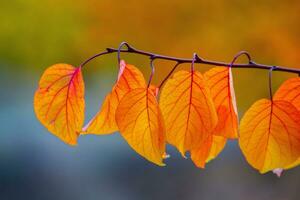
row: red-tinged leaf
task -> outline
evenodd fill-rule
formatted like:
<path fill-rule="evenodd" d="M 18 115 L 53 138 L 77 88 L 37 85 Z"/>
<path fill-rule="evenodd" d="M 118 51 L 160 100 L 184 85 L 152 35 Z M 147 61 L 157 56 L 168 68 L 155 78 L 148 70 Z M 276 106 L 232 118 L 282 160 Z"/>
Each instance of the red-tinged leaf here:
<path fill-rule="evenodd" d="M 233 84 L 231 68 L 223 67 L 216 67 L 211 69 L 204 74 L 205 79 L 210 89 L 214 103 L 218 116 L 218 123 L 213 134 L 223 136 L 227 138 L 237 138 L 238 134 L 238 117 L 234 91 Z"/>
<path fill-rule="evenodd" d="M 164 123 L 161 112 L 158 105 L 156 98 L 150 89 L 142 88 L 132 90 L 125 95 L 120 102 L 117 108 L 116 113 L 116 121 L 121 134 L 128 143 L 135 151 L 148 160 L 158 165 L 163 166 L 164 164 L 162 160 L 165 156 L 165 130 Z"/>
<path fill-rule="evenodd" d="M 212 145 L 213 135 L 209 135 L 209 136 L 202 144 L 199 148 L 192 150 L 191 151 L 191 158 L 195 165 L 200 168 L 205 168 L 206 161 L 209 155 L 210 151 Z"/>
<path fill-rule="evenodd" d="M 210 92 L 205 83 L 203 77 L 200 72 L 194 71 L 190 72 L 186 71 L 177 71 L 172 78 L 168 80 L 162 90 L 160 97 L 160 106 L 165 120 L 167 140 L 170 144 L 176 146 L 183 156 L 187 150 L 198 149 L 209 136 L 214 129 L 217 123 L 217 116 Z"/>
<path fill-rule="evenodd" d="M 151 84 L 149 88 L 155 97 L 157 97 L 158 96 L 159 88 L 156 86 L 152 84 Z"/>
<path fill-rule="evenodd" d="M 44 73 L 39 82 L 39 87 L 35 93 L 34 100 L 34 109 L 37 117 L 44 126 L 52 133 L 68 144 L 73 145 L 77 144 L 77 139 L 82 127 L 84 120 L 84 109 L 85 105 L 84 100 L 84 84 L 81 71 L 81 68 L 76 68 L 67 64 L 57 64 L 48 68 Z"/>
<path fill-rule="evenodd" d="M 271 101 L 266 99 L 262 99 L 253 104 L 249 110 L 245 114 L 242 120 L 241 119 L 239 144 L 242 151 L 248 162 L 262 173 L 279 168 L 283 168 L 288 165 L 293 163 L 300 155 L 300 115 L 297 109 L 289 102 L 277 100 Z"/>
<path fill-rule="evenodd" d="M 296 78 L 291 78 L 284 82 L 276 92 L 273 98 L 276 100 L 283 100 L 287 101 L 291 103 L 299 110 L 300 110 L 300 78 L 298 77 L 294 77 Z"/>
<path fill-rule="evenodd" d="M 201 168 L 205 168 L 205 164 L 207 163 L 218 156 L 220 152 L 224 149 L 226 142 L 226 138 L 222 137 L 223 136 L 210 135 L 206 141 L 202 144 L 200 148 L 192 150 L 191 151 L 191 158 L 197 167 Z"/>
<path fill-rule="evenodd" d="M 105 98 L 103 105 L 100 110 L 96 115 L 83 129 L 82 134 L 109 134 L 114 132 L 118 130 L 118 128 L 115 119 L 115 113 L 118 105 L 123 96 L 127 93 L 133 89 L 139 88 L 146 87 L 146 84 L 143 75 L 139 70 L 139 69 L 132 65 L 127 64 L 122 60 L 120 63 L 120 67 L 119 72 L 118 79 L 112 90 Z"/>

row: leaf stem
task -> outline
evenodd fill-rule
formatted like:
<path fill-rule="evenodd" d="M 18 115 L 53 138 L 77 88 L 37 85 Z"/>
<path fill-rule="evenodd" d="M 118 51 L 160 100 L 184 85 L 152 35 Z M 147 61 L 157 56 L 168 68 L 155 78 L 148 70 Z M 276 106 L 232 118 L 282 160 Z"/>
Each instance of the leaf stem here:
<path fill-rule="evenodd" d="M 234 57 L 232 61 L 229 66 L 231 69 L 233 65 L 240 56 L 245 55 L 246 55 L 248 59 L 248 63 L 251 64 L 253 64 L 254 63 L 251 58 L 250 54 L 246 51 L 241 51 L 237 53 Z"/>
<path fill-rule="evenodd" d="M 158 87 L 160 89 L 172 74 L 181 63 L 182 62 L 177 62 L 170 72 L 168 74 L 163 80 Z"/>
<path fill-rule="evenodd" d="M 152 80 L 153 78 L 154 73 L 155 71 L 155 67 L 153 63 L 155 59 L 155 57 L 151 57 L 150 60 L 151 73 L 149 79 L 147 88 L 148 87 L 149 89 Z"/>
<path fill-rule="evenodd" d="M 109 50 L 102 52 L 95 55 L 91 57 L 86 60 L 81 64 L 80 65 L 79 67 L 83 68 L 85 65 L 94 59 L 103 55 L 110 54 L 111 53 L 115 53 L 113 52 L 112 52 Z"/>
<path fill-rule="evenodd" d="M 277 66 L 272 66 L 269 70 L 269 94 L 271 102 L 273 102 L 273 98 L 272 85 L 272 71 L 276 70 L 277 68 Z"/>
<path fill-rule="evenodd" d="M 121 55 L 120 57 L 121 50 L 123 46 L 126 46 L 129 52 L 130 47 L 127 42 L 122 42 L 119 46 L 118 50 L 117 54 L 118 52 L 117 56 L 118 60 L 118 64 L 120 64 L 121 60 Z"/>
<path fill-rule="evenodd" d="M 198 58 L 199 58 L 195 52 L 193 55 L 193 57 L 191 65 L 191 72 L 194 72 L 194 66 L 195 62 L 197 59 Z"/>

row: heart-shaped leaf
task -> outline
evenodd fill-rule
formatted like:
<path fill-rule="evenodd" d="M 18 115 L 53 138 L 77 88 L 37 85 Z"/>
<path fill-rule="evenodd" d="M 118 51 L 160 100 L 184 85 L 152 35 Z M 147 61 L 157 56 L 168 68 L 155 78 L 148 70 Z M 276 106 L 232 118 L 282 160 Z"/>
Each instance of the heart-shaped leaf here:
<path fill-rule="evenodd" d="M 162 160 L 165 154 L 165 130 L 163 118 L 155 96 L 154 95 L 151 89 L 143 88 L 135 89 L 130 91 L 123 97 L 118 106 L 116 112 L 116 121 L 121 134 L 128 143 L 135 151 L 148 160 L 158 165 L 163 166 L 164 164 Z"/>
<path fill-rule="evenodd" d="M 82 127 L 84 120 L 84 109 L 85 105 L 84 96 L 84 84 L 81 71 L 81 68 L 76 68 L 67 64 L 57 64 L 48 68 L 44 73 L 39 82 L 39 87 L 35 93 L 34 100 L 34 109 L 37 117 L 44 126 L 52 133 L 68 144 L 73 145 L 77 144 L 77 139 Z"/>

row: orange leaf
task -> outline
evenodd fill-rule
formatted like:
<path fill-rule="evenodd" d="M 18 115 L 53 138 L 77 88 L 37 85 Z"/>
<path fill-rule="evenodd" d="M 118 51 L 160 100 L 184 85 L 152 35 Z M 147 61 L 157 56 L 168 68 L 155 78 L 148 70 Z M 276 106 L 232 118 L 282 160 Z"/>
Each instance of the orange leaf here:
<path fill-rule="evenodd" d="M 204 74 L 205 79 L 211 91 L 212 96 L 214 103 L 218 116 L 218 123 L 213 134 L 223 136 L 227 138 L 237 138 L 238 134 L 238 120 L 236 103 L 235 98 L 235 92 L 234 92 L 232 76 L 231 68 L 223 67 L 216 67 L 211 69 Z"/>
<path fill-rule="evenodd" d="M 120 68 L 119 72 L 118 79 L 112 90 L 105 98 L 103 105 L 100 110 L 96 115 L 83 129 L 82 134 L 87 134 L 91 133 L 98 134 L 107 134 L 112 133 L 118 130 L 118 128 L 115 119 L 115 113 L 118 105 L 120 101 L 126 93 L 133 89 L 137 88 L 146 87 L 146 84 L 143 75 L 139 70 L 139 69 L 132 65 L 127 64 L 122 60 L 120 63 Z"/>
<path fill-rule="evenodd" d="M 300 156 L 300 123 L 299 125 L 300 116 L 299 112 L 290 102 L 274 100 L 273 102 L 267 99 L 263 99 L 256 102 L 245 114 L 242 120 L 241 119 L 239 144 L 242 151 L 248 162 L 262 173 L 279 168 L 283 168 L 292 163 Z"/>
<path fill-rule="evenodd" d="M 76 68 L 67 64 L 56 64 L 47 69 L 42 76 L 39 83 L 39 87 L 35 93 L 34 100 L 34 109 L 37 117 L 44 126 L 52 133 L 68 144 L 73 145 L 77 144 L 77 139 L 84 121 L 84 109 L 85 105 L 84 100 L 84 83 L 82 77 L 81 68 Z"/>
<path fill-rule="evenodd" d="M 227 139 L 221 136 L 219 136 L 213 135 L 213 139 L 211 147 L 209 156 L 207 157 L 206 162 L 207 163 L 217 157 L 221 152 L 224 148 L 226 144 L 227 140 Z"/>
<path fill-rule="evenodd" d="M 300 110 L 300 78 L 298 77 L 294 77 L 296 78 L 291 78 L 284 82 L 276 92 L 274 96 L 274 99 L 277 100 L 283 100 L 287 101 L 291 103 L 299 110 Z"/>
<path fill-rule="evenodd" d="M 158 96 L 159 88 L 156 86 L 152 84 L 149 86 L 149 88 L 156 98 Z"/>
<path fill-rule="evenodd" d="M 290 169 L 295 167 L 299 165 L 300 165 L 300 157 L 298 157 L 298 159 L 294 162 L 290 164 L 285 166 L 283 169 Z"/>
<path fill-rule="evenodd" d="M 167 81 L 160 95 L 160 105 L 165 121 L 166 127 L 167 141 L 171 144 L 177 147 L 184 157 L 185 151 L 199 148 L 201 144 L 208 138 L 217 123 L 217 116 L 209 90 L 205 84 L 203 77 L 200 72 L 194 71 L 190 72 L 186 71 L 177 71 L 172 78 Z"/>
<path fill-rule="evenodd" d="M 121 134 L 131 147 L 138 153 L 150 161 L 158 165 L 163 166 L 164 164 L 162 160 L 165 154 L 165 129 L 162 116 L 156 99 L 154 95 L 150 89 L 142 88 L 132 90 L 125 95 L 122 99 L 116 111 L 116 121 L 119 128 Z"/>
<path fill-rule="evenodd" d="M 285 81 L 276 92 L 274 96 L 274 99 L 279 100 L 283 100 L 287 101 L 291 103 L 299 110 L 300 108 L 300 78 L 298 77 L 294 77 L 296 78 L 291 78 Z M 299 165 L 300 163 L 300 158 L 298 158 L 295 162 L 289 165 L 284 167 L 284 169 L 289 169 Z"/>
<path fill-rule="evenodd" d="M 218 156 L 218 154 L 222 151 L 225 146 L 226 142 L 226 138 L 222 137 L 223 136 L 210 135 L 206 141 L 202 144 L 200 148 L 192 150 L 191 151 L 191 158 L 193 162 L 194 162 L 196 166 L 201 168 L 205 168 L 205 164 L 212 160 L 213 159 Z"/>

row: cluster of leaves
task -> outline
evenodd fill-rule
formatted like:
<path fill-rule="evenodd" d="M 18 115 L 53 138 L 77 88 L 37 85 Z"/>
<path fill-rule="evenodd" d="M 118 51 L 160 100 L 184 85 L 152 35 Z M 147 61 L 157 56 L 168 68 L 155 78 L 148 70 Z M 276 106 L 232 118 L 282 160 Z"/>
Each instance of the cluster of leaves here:
<path fill-rule="evenodd" d="M 118 78 L 110 93 L 106 96 L 100 111 L 84 127 L 84 111 L 85 107 L 84 92 L 84 82 L 82 76 L 82 67 L 76 67 L 66 64 L 57 64 L 50 67 L 44 72 L 34 97 L 34 108 L 38 119 L 48 130 L 66 143 L 72 145 L 76 145 L 79 135 L 96 134 L 100 135 L 109 134 L 119 131 L 128 144 L 139 154 L 148 160 L 160 166 L 164 165 L 164 159 L 168 156 L 166 152 L 166 143 L 170 144 L 176 147 L 184 158 L 189 151 L 192 159 L 196 166 L 204 168 L 206 163 L 218 156 L 225 146 L 228 139 L 238 139 L 240 147 L 246 159 L 251 165 L 262 173 L 273 170 L 277 173 L 300 164 L 300 112 L 296 109 L 300 107 L 300 78 L 293 78 L 284 82 L 271 100 L 263 99 L 255 102 L 242 118 L 240 127 L 238 123 L 237 109 L 231 71 L 231 67 L 214 67 L 203 75 L 192 67 L 190 71 L 180 70 L 168 79 L 163 87 L 159 88 L 146 82 L 144 76 L 135 66 L 127 64 L 122 59 L 120 62 Z"/>

